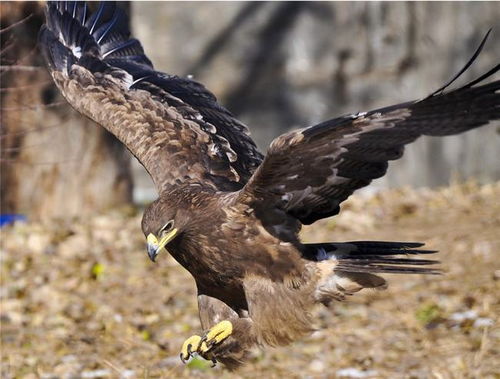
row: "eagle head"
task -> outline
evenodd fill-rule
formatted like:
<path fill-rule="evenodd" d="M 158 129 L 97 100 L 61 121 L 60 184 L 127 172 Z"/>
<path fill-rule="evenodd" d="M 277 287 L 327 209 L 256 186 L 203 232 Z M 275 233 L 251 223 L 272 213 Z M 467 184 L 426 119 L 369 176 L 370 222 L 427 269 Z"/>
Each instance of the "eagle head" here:
<path fill-rule="evenodd" d="M 145 211 L 142 220 L 141 227 L 147 241 L 147 252 L 150 259 L 154 262 L 158 253 L 180 234 L 181 231 L 184 224 L 182 216 L 182 212 L 177 212 L 177 209 L 173 208 L 165 199 L 159 198 L 148 206 Z"/>

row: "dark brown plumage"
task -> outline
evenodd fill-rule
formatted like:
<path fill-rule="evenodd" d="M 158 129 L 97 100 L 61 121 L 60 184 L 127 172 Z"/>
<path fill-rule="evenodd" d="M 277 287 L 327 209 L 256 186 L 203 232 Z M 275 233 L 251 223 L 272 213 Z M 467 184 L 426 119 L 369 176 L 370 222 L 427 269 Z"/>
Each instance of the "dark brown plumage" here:
<path fill-rule="evenodd" d="M 111 3 L 103 3 L 92 16 L 83 2 L 49 3 L 47 10 L 47 24 L 40 32 L 40 46 L 56 84 L 72 106 L 107 129 L 125 144 L 151 175 L 160 195 L 144 212 L 142 228 L 148 242 L 148 253 L 153 260 L 163 247 L 192 274 L 198 287 L 200 318 L 204 334 L 190 337 L 182 347 L 181 358 L 186 360 L 193 351 L 234 368 L 243 361 L 247 350 L 255 344 L 284 345 L 312 331 L 311 309 L 316 304 L 340 300 L 364 288 L 384 288 L 387 282 L 376 273 L 438 273 L 427 266 L 437 261 L 410 257 L 434 252 L 419 249 L 423 244 L 394 242 L 363 242 L 302 244 L 298 236 L 301 226 L 338 213 L 340 203 L 357 189 L 384 175 L 389 161 L 401 157 L 405 145 L 422 135 L 441 136 L 459 133 L 500 118 L 500 80 L 483 85 L 484 80 L 497 72 L 500 65 L 471 83 L 449 92 L 444 92 L 450 83 L 427 98 L 364 113 L 344 116 L 280 136 L 273 141 L 265 158 L 258 151 L 245 126 L 218 104 L 215 97 L 199 83 L 155 71 L 138 41 L 130 38 L 123 13 Z M 464 69 L 475 59 L 485 41 Z"/>

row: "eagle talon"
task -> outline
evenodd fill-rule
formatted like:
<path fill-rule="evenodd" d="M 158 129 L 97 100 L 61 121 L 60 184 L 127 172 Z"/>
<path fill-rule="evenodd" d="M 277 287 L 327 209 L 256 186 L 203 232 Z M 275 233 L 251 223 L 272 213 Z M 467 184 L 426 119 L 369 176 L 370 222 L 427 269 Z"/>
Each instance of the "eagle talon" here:
<path fill-rule="evenodd" d="M 181 361 L 185 364 L 187 360 L 192 357 L 193 353 L 198 351 L 200 348 L 202 343 L 201 342 L 201 337 L 197 335 L 194 335 L 190 337 L 183 343 L 181 350 L 180 357 Z M 194 346 L 197 346 L 194 348 L 194 352 L 193 349 Z"/>
<path fill-rule="evenodd" d="M 208 340 L 208 336 L 207 338 L 208 330 L 203 336 L 201 339 L 199 348 L 207 351 L 213 347 L 216 343 L 217 342 L 213 339 L 212 338 L 209 342 Z"/>
<path fill-rule="evenodd" d="M 233 328 L 232 324 L 229 320 L 225 320 L 220 322 L 208 330 L 202 338 L 200 342 L 199 349 L 202 353 L 206 353 L 215 345 L 220 343 L 226 339 L 232 334 Z"/>
<path fill-rule="evenodd" d="M 181 361 L 185 364 L 193 355 L 194 353 L 198 353 L 203 357 L 207 353 L 216 345 L 222 342 L 232 334 L 233 328 L 231 321 L 224 320 L 210 329 L 201 337 L 197 335 L 194 335 L 185 340 L 182 346 L 180 356 Z M 215 358 L 210 359 L 212 362 L 212 367 L 215 367 L 217 362 Z"/>

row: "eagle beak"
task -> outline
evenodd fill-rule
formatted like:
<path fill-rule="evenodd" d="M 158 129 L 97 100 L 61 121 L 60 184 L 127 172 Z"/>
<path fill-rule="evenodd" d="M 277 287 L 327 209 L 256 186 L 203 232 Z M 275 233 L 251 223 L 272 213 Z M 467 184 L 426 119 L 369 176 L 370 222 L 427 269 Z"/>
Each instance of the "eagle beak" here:
<path fill-rule="evenodd" d="M 149 258 L 154 262 L 155 262 L 156 257 L 162 248 L 163 248 L 175 237 L 177 233 L 177 229 L 175 228 L 166 234 L 158 241 L 157 237 L 151 233 L 147 237 L 147 250 Z"/>

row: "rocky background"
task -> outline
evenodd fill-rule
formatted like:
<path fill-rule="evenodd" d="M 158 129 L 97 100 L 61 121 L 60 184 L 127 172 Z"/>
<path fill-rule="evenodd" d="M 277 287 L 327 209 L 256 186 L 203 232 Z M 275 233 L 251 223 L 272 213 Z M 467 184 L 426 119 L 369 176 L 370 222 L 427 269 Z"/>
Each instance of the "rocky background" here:
<path fill-rule="evenodd" d="M 273 137 L 291 129 L 311 125 L 339 115 L 377 108 L 426 96 L 449 80 L 468 60 L 489 28 L 494 28 L 490 39 L 478 61 L 458 83 L 465 83 L 500 62 L 500 2 L 292 2 L 186 2 L 179 3 L 132 3 L 132 27 L 157 68 L 170 73 L 190 75 L 203 83 L 217 95 L 220 101 L 249 125 L 254 137 L 264 152 Z M 443 139 L 425 138 L 408 147 L 404 159 L 392 163 L 388 175 L 374 183 L 379 187 L 408 185 L 415 186 L 437 186 L 449 183 L 450 179 L 474 177 L 483 182 L 500 180 L 500 166 L 498 162 L 500 147 L 499 122 L 492 126 L 458 136 Z"/>
<path fill-rule="evenodd" d="M 494 28 L 482 54 L 457 85 L 478 76 L 498 63 L 500 55 L 500 3 L 495 2 L 217 2 L 138 2 L 121 4 L 130 14 L 133 33 L 141 40 L 147 53 L 158 69 L 177 75 L 191 75 L 214 92 L 222 103 L 248 124 L 254 137 L 264 152 L 273 137 L 290 129 L 307 126 L 342 114 L 372 109 L 425 96 L 445 83 L 467 62 L 489 28 Z M 135 201 L 142 203 L 154 198 L 156 193 L 146 172 L 114 138 L 72 110 L 53 86 L 36 49 L 36 35 L 43 21 L 43 2 L 1 2 L 1 9 L 1 55 L 2 72 L 0 78 L 2 108 L 1 119 L 1 207 L 3 212 L 28 214 L 35 219 L 70 218 L 86 216 Z M 475 178 L 483 183 L 500 179 L 498 156 L 500 149 L 499 122 L 462 135 L 440 139 L 425 138 L 408 147 L 404 159 L 392 163 L 388 175 L 375 182 L 371 189 L 408 185 L 417 187 L 446 185 L 453 179 Z"/>
<path fill-rule="evenodd" d="M 0 72 L 0 98 L 1 102 L 0 123 L 0 213 L 14 213 L 23 214 L 34 220 L 44 220 L 49 222 L 56 218 L 63 220 L 88 217 L 97 212 L 128 204 L 133 200 L 133 181 L 131 167 L 131 156 L 115 137 L 72 109 L 55 87 L 37 47 L 38 32 L 45 19 L 42 2 L 17 2 L 1 1 L 0 6 L 0 62 L 2 68 Z"/>

